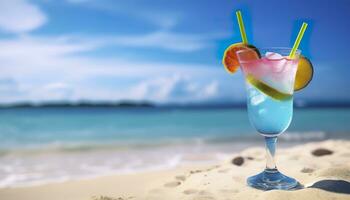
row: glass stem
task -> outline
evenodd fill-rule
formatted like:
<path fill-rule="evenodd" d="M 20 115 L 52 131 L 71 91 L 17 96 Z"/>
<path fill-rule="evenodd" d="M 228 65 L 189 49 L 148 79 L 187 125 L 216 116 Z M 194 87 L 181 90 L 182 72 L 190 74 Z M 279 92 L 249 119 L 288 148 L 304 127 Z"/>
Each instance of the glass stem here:
<path fill-rule="evenodd" d="M 275 153 L 276 149 L 277 137 L 265 137 L 266 151 L 266 157 L 267 161 L 266 164 L 266 169 L 264 170 L 273 171 L 277 171 L 277 168 L 275 162 Z"/>

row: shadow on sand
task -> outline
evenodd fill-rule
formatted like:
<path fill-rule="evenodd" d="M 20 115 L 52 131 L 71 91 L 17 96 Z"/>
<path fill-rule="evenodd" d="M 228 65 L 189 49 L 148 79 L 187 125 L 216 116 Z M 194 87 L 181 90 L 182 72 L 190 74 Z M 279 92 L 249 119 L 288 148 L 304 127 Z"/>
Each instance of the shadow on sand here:
<path fill-rule="evenodd" d="M 316 182 L 311 186 L 307 187 L 310 188 L 316 188 L 331 192 L 341 193 L 346 194 L 350 194 L 350 182 L 349 182 L 342 180 L 322 180 L 317 182 Z"/>

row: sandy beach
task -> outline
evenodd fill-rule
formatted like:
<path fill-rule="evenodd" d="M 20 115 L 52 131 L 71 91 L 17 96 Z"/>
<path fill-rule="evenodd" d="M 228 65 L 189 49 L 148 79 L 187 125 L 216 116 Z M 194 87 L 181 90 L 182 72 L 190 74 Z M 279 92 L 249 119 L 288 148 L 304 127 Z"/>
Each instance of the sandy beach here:
<path fill-rule="evenodd" d="M 289 148 L 279 149 L 277 155 L 277 162 L 279 170 L 297 179 L 300 183 L 300 188 L 293 191 L 262 191 L 251 188 L 246 185 L 246 178 L 261 171 L 265 164 L 265 152 L 263 148 L 249 148 L 243 151 L 233 154 L 231 159 L 226 162 L 208 166 L 184 166 L 173 170 L 157 171 L 125 175 L 108 176 L 86 180 L 72 181 L 27 187 L 13 188 L 4 188 L 0 190 L 0 199 L 13 200 L 31 199 L 42 200 L 91 200 L 95 199 L 104 200 L 119 200 L 136 199 L 159 200 L 163 199 L 205 200 L 256 199 L 350 199 L 350 141 L 334 140 L 310 143 Z"/>

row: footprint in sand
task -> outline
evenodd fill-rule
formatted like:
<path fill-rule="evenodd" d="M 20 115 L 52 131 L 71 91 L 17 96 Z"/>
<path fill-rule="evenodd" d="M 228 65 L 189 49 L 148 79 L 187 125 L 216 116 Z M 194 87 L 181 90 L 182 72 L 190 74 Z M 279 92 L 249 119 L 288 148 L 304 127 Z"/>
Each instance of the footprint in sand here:
<path fill-rule="evenodd" d="M 220 167 L 219 165 L 215 165 L 215 166 L 205 169 L 201 170 L 190 170 L 189 172 L 189 176 L 193 174 L 201 173 L 204 172 L 208 172 L 214 169 L 216 169 Z"/>
<path fill-rule="evenodd" d="M 134 199 L 134 197 L 132 196 L 125 198 L 121 197 L 115 198 L 104 196 L 100 196 L 98 197 L 94 196 L 93 195 L 92 200 L 127 200 Z"/>
<path fill-rule="evenodd" d="M 215 200 L 215 198 L 211 196 L 199 196 L 197 197 L 196 197 L 192 200 Z"/>
<path fill-rule="evenodd" d="M 185 181 L 186 180 L 186 176 L 182 175 L 179 175 L 175 177 L 175 179 L 181 181 Z"/>
<path fill-rule="evenodd" d="M 343 157 L 350 157 L 350 153 L 344 153 L 339 156 Z"/>
<path fill-rule="evenodd" d="M 209 183 L 211 182 L 206 182 L 202 184 L 205 186 L 211 184 Z"/>
<path fill-rule="evenodd" d="M 220 192 L 224 194 L 230 194 L 236 193 L 240 192 L 236 189 L 221 189 Z"/>
<path fill-rule="evenodd" d="M 153 189 L 152 188 L 149 192 L 149 193 L 154 194 L 158 194 L 163 192 L 163 189 L 157 188 Z"/>
<path fill-rule="evenodd" d="M 226 168 L 228 169 L 223 169 L 217 171 L 220 173 L 226 173 L 230 171 L 230 169 Z"/>
<path fill-rule="evenodd" d="M 170 187 L 170 188 L 179 186 L 181 183 L 182 182 L 176 181 L 172 181 L 174 182 L 169 182 L 164 184 L 165 187 Z"/>
<path fill-rule="evenodd" d="M 198 193 L 198 190 L 194 189 L 189 189 L 182 192 L 187 195 Z"/>
<path fill-rule="evenodd" d="M 300 159 L 300 155 L 294 155 L 296 156 L 292 156 L 291 155 L 290 160 L 299 160 Z"/>
<path fill-rule="evenodd" d="M 254 157 L 250 156 L 244 157 L 248 160 L 254 160 Z"/>
<path fill-rule="evenodd" d="M 205 171 L 208 172 L 214 169 L 216 169 L 220 167 L 219 165 L 216 165 L 212 167 L 206 169 Z"/>
<path fill-rule="evenodd" d="M 204 196 L 210 196 L 213 194 L 210 192 L 205 190 L 201 190 L 201 192 L 200 190 L 198 194 Z"/>
<path fill-rule="evenodd" d="M 209 192 L 205 190 L 202 190 L 198 192 L 198 193 L 193 200 L 215 200 L 215 199 L 210 192 Z"/>
<path fill-rule="evenodd" d="M 191 169 L 190 174 L 194 174 L 204 172 L 201 170 L 192 170 Z"/>
<path fill-rule="evenodd" d="M 300 171 L 303 173 L 311 173 L 315 171 L 314 169 L 305 167 Z"/>

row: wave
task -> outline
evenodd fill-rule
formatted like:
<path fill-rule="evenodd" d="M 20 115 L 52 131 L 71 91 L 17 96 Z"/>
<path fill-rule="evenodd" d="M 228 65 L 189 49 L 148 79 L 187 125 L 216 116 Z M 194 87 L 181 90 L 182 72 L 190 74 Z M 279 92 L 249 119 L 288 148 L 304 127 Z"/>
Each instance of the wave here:
<path fill-rule="evenodd" d="M 291 141 L 301 142 L 312 141 L 324 140 L 328 138 L 328 134 L 326 132 L 320 131 L 315 131 L 311 132 L 289 132 L 282 134 L 279 136 L 279 140 L 288 142 Z"/>
<path fill-rule="evenodd" d="M 51 182 L 58 182 L 70 180 L 84 179 L 89 178 L 108 175 L 125 174 L 146 171 L 161 170 L 172 169 L 180 165 L 189 164 L 210 163 L 214 163 L 222 159 L 222 155 L 210 150 L 201 148 L 203 146 L 180 145 L 173 146 L 165 146 L 148 149 L 130 149 L 127 151 L 86 151 L 80 152 L 74 151 L 69 153 L 65 152 L 44 152 L 30 155 L 21 153 L 9 154 L 0 157 L 0 163 L 3 163 L 0 167 L 0 187 L 16 187 L 45 184 Z"/>
<path fill-rule="evenodd" d="M 144 150 L 164 147 L 183 146 L 191 146 L 219 145 L 225 143 L 232 143 L 237 145 L 244 143 L 251 144 L 261 142 L 261 136 L 256 133 L 244 133 L 240 134 L 232 134 L 232 136 L 222 136 L 184 137 L 163 138 L 153 139 L 149 139 L 106 141 L 103 140 L 99 141 L 56 141 L 44 143 L 22 143 L 3 145 L 0 148 L 0 156 L 3 156 L 9 153 L 14 154 L 28 154 L 51 153 L 69 153 L 82 152 L 105 151 L 126 151 L 134 149 Z M 330 138 L 334 138 L 334 135 L 343 138 L 349 137 L 347 133 L 341 134 L 337 133 L 337 134 L 328 133 L 323 131 L 313 131 L 309 132 L 285 132 L 278 137 L 281 142 L 302 142 L 324 140 Z"/>

